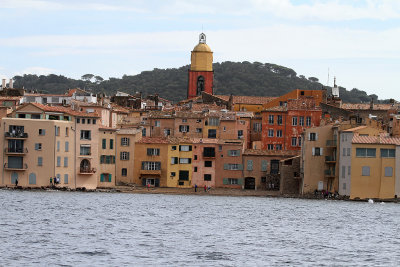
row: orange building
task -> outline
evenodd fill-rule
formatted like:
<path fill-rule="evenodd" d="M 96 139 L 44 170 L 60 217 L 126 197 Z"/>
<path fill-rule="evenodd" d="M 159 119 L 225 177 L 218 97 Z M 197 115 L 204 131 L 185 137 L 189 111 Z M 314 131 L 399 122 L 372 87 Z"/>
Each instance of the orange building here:
<path fill-rule="evenodd" d="M 313 98 L 302 98 L 298 99 L 288 100 L 286 104 L 282 106 L 278 106 L 264 110 L 262 113 L 262 138 L 261 143 L 262 149 L 271 150 L 300 150 L 302 143 L 301 134 L 303 133 L 304 129 L 312 127 L 319 126 L 322 114 L 321 108 L 317 107 Z"/>
<path fill-rule="evenodd" d="M 286 94 L 276 98 L 270 99 L 272 100 L 268 102 L 264 104 L 263 103 L 263 108 L 266 109 L 272 108 L 278 106 L 283 106 L 291 100 L 296 99 L 309 98 L 313 98 L 316 106 L 319 106 L 321 102 L 325 101 L 326 97 L 326 90 L 304 90 L 296 89 Z"/>

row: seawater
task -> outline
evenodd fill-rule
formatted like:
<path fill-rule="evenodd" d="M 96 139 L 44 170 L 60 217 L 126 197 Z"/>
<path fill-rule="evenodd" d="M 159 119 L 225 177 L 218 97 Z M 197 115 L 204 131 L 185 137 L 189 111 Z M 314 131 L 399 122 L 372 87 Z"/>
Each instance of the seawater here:
<path fill-rule="evenodd" d="M 154 195 L 111 193 L 49 192 L 37 192 L 0 190 L 0 266 L 232 266 L 400 266 L 400 208 L 399 204 L 292 199 L 274 198 L 206 196 L 186 195 Z"/>

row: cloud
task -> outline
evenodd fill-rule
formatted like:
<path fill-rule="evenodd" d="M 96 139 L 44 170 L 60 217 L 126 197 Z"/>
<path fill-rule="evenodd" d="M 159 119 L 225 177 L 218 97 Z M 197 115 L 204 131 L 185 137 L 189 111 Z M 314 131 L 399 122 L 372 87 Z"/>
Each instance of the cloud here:
<path fill-rule="evenodd" d="M 35 66 L 34 67 L 30 67 L 26 68 L 21 71 L 15 73 L 14 76 L 17 75 L 29 74 L 46 75 L 51 74 L 57 72 L 57 70 L 50 68 Z"/>

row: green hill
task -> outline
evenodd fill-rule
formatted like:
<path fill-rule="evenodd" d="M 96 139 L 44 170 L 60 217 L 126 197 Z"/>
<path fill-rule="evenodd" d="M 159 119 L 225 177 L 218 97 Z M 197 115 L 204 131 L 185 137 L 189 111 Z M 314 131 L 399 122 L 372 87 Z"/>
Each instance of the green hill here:
<path fill-rule="evenodd" d="M 105 81 L 101 77 L 90 74 L 84 75 L 81 80 L 72 79 L 59 75 L 50 74 L 46 76 L 28 75 L 14 77 L 14 84 L 17 89 L 23 87 L 28 90 L 35 90 L 47 93 L 64 93 L 67 89 L 79 87 L 83 89 L 90 90 L 95 93 L 103 93 L 111 95 L 118 91 L 122 91 L 128 93 L 141 92 L 145 95 L 157 93 L 162 97 L 174 101 L 178 101 L 186 98 L 186 92 L 188 80 L 188 73 L 189 65 L 178 68 L 164 69 L 155 69 L 151 71 L 144 71 L 137 75 L 129 76 L 125 75 L 121 78 L 111 78 Z M 312 90 L 324 88 L 317 78 L 311 77 L 307 78 L 302 75 L 298 75 L 294 70 L 281 66 L 269 63 L 231 62 L 213 63 L 214 73 L 214 94 L 225 94 L 261 96 L 277 96 L 282 95 L 294 89 L 308 89 Z M 343 101 L 352 103 L 369 102 L 373 97 L 374 101 L 378 101 L 378 96 L 374 95 L 367 95 L 364 91 L 356 89 L 349 91 L 340 86 L 340 95 Z"/>

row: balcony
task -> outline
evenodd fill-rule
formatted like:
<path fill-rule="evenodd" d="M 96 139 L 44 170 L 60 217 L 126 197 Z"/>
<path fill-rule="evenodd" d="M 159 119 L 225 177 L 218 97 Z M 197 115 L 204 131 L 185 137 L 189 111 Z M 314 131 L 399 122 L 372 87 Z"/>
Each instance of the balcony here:
<path fill-rule="evenodd" d="M 329 169 L 324 171 L 325 177 L 331 178 L 333 177 L 334 179 L 335 175 L 335 169 Z"/>
<path fill-rule="evenodd" d="M 15 154 L 17 155 L 24 154 L 28 153 L 28 149 L 26 148 L 5 148 L 5 154 Z"/>
<path fill-rule="evenodd" d="M 161 170 L 140 170 L 140 174 L 156 175 L 161 175 Z"/>
<path fill-rule="evenodd" d="M 334 156 L 325 156 L 325 162 L 328 163 L 336 163 L 336 160 Z"/>
<path fill-rule="evenodd" d="M 215 153 L 203 153 L 203 158 L 211 159 L 215 158 Z"/>
<path fill-rule="evenodd" d="M 28 138 L 28 134 L 23 132 L 17 132 L 19 133 L 13 132 L 5 132 L 5 135 L 6 139 L 26 139 Z"/>
<path fill-rule="evenodd" d="M 326 146 L 329 147 L 336 147 L 337 145 L 337 140 L 327 140 L 326 142 Z"/>
<path fill-rule="evenodd" d="M 96 169 L 94 168 L 84 167 L 80 167 L 80 169 L 79 173 L 85 175 L 91 175 L 95 173 L 96 173 Z"/>
<path fill-rule="evenodd" d="M 26 163 L 24 164 L 14 164 L 10 165 L 7 163 L 4 164 L 4 168 L 5 170 L 14 171 L 24 171 L 28 168 Z"/>

